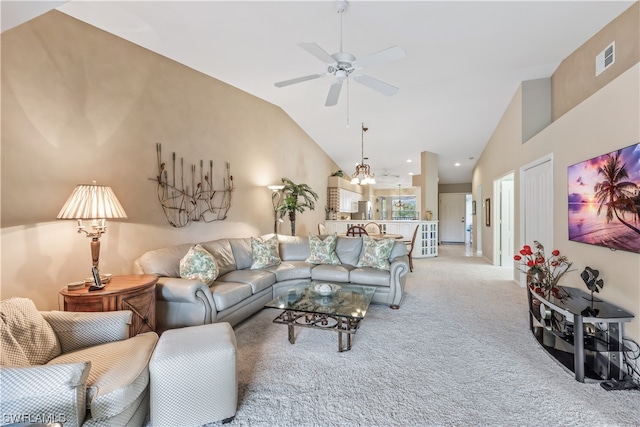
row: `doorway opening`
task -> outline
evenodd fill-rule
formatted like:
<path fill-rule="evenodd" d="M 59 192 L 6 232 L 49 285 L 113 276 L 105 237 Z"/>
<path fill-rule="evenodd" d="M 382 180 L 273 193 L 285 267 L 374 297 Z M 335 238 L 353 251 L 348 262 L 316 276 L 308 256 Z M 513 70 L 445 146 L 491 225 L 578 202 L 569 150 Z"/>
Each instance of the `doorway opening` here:
<path fill-rule="evenodd" d="M 512 172 L 494 181 L 494 194 L 495 206 L 492 220 L 495 224 L 494 231 L 494 265 L 513 268 L 514 240 L 514 173 Z"/>

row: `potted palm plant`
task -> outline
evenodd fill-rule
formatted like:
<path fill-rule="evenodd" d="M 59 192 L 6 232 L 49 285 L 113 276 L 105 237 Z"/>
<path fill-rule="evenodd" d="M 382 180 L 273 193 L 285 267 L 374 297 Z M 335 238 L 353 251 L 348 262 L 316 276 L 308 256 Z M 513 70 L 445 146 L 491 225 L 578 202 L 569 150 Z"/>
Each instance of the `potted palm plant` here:
<path fill-rule="evenodd" d="M 313 210 L 315 209 L 315 203 L 318 199 L 318 195 L 306 184 L 296 184 L 287 178 L 282 178 L 282 182 L 284 185 L 283 191 L 284 197 L 282 202 L 275 210 L 280 213 L 280 219 L 287 213 L 288 213 L 291 225 L 291 235 L 295 237 L 296 213 L 303 213 L 306 209 Z"/>

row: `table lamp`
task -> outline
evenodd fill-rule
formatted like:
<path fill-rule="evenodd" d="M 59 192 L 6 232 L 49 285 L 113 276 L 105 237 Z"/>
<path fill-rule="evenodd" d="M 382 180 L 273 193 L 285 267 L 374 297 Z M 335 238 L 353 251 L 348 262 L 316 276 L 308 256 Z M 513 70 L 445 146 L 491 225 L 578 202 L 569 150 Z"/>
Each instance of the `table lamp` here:
<path fill-rule="evenodd" d="M 78 227 L 77 233 L 85 232 L 86 236 L 91 238 L 91 251 L 93 266 L 98 268 L 100 247 L 100 236 L 106 232 L 106 219 L 114 219 L 127 218 L 126 213 L 111 188 L 107 186 L 97 185 L 94 180 L 93 184 L 81 184 L 76 187 L 57 216 L 57 219 L 76 219 Z M 90 226 L 85 226 L 82 221 L 89 218 L 91 222 Z"/>

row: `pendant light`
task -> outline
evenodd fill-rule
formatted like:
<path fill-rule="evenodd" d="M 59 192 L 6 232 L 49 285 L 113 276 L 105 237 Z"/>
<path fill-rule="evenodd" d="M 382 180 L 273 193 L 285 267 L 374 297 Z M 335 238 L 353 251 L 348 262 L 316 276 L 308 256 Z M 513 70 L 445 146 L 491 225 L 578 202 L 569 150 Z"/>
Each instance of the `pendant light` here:
<path fill-rule="evenodd" d="M 364 133 L 368 130 L 362 122 L 361 133 L 361 142 L 362 158 L 360 163 L 356 165 L 356 169 L 352 177 L 351 184 L 358 184 L 362 185 L 375 184 L 375 180 L 374 175 L 371 171 L 369 165 L 364 162 L 366 158 L 364 156 Z"/>

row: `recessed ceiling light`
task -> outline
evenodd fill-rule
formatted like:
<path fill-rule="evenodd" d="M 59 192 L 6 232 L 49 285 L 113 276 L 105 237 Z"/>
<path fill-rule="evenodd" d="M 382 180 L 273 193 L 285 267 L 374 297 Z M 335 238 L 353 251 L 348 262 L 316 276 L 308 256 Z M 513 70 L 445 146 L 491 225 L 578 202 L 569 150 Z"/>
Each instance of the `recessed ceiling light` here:
<path fill-rule="evenodd" d="M 406 161 L 407 163 L 411 163 L 413 161 L 411 159 L 407 159 Z"/>
<path fill-rule="evenodd" d="M 462 165 L 458 162 L 457 162 L 453 165 L 457 167 L 461 166 Z"/>
<path fill-rule="evenodd" d="M 412 172 L 410 172 L 407 174 L 412 176 L 415 174 Z"/>

